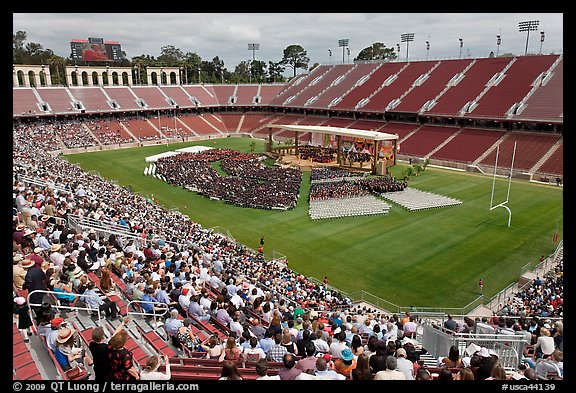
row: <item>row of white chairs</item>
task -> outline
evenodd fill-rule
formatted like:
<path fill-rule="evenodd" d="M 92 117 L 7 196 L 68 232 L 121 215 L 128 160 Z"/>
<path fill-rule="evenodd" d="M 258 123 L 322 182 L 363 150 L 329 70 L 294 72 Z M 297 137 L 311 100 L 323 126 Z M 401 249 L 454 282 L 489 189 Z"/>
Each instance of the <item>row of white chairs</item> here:
<path fill-rule="evenodd" d="M 314 220 L 319 219 L 336 218 L 354 216 L 382 214 L 387 214 L 392 206 L 381 199 L 369 195 L 365 196 L 352 198 L 330 199 L 314 201 L 310 201 L 309 217 Z"/>
<path fill-rule="evenodd" d="M 414 211 L 458 205 L 462 204 L 462 201 L 442 195 L 423 191 L 409 187 L 402 191 L 399 191 L 381 194 L 382 197 L 403 207 L 410 211 Z"/>

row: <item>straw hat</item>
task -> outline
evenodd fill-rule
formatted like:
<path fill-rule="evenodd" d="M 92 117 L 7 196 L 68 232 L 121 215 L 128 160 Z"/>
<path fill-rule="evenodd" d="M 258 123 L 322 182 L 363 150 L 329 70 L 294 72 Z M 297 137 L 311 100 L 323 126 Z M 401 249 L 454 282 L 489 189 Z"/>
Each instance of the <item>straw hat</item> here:
<path fill-rule="evenodd" d="M 35 262 L 32 260 L 28 259 L 24 259 L 22 262 L 22 268 L 29 268 L 35 265 Z"/>
<path fill-rule="evenodd" d="M 52 245 L 50 250 L 51 252 L 55 252 L 59 250 L 60 250 L 61 246 L 61 244 L 57 243 Z"/>
<path fill-rule="evenodd" d="M 35 234 L 36 232 L 28 228 L 27 227 L 24 231 L 23 236 L 28 236 L 32 234 Z"/>
<path fill-rule="evenodd" d="M 49 220 L 50 218 L 50 216 L 45 214 L 43 215 L 42 215 L 40 219 L 41 219 L 41 221 L 45 222 Z"/>
<path fill-rule="evenodd" d="M 35 254 L 39 254 L 44 250 L 40 247 L 37 247 L 35 249 L 34 247 L 34 252 Z"/>
<path fill-rule="evenodd" d="M 75 333 L 75 329 L 66 327 L 61 329 L 58 334 L 57 341 L 57 342 L 62 344 L 63 343 L 67 342 L 73 335 Z"/>
<path fill-rule="evenodd" d="M 22 231 L 27 227 L 24 224 L 20 224 L 16 226 L 16 230 L 18 231 Z"/>
<path fill-rule="evenodd" d="M 13 261 L 15 262 L 19 262 L 23 260 L 23 255 L 18 253 L 19 254 L 14 255 L 13 257 Z"/>

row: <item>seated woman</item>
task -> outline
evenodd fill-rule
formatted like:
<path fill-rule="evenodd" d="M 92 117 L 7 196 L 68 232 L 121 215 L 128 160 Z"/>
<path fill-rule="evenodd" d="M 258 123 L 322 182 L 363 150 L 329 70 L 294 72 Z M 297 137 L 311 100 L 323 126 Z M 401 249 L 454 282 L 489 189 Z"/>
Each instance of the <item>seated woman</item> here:
<path fill-rule="evenodd" d="M 69 275 L 65 274 L 60 274 L 59 279 L 54 285 L 53 288 L 54 292 L 58 292 L 54 296 L 60 301 L 62 305 L 74 305 L 78 298 L 77 296 L 70 295 L 74 293 L 72 285 L 69 281 Z"/>
<path fill-rule="evenodd" d="M 186 348 L 191 351 L 196 351 L 199 345 L 199 340 L 192 331 L 190 326 L 192 322 L 190 318 L 185 318 L 183 321 L 183 325 L 178 329 L 177 336 L 179 342 Z"/>
<path fill-rule="evenodd" d="M 450 348 L 448 356 L 443 358 L 441 362 L 447 367 L 452 368 L 459 368 L 463 366 L 462 359 L 460 356 L 459 352 L 458 347 L 453 345 Z"/>
<path fill-rule="evenodd" d="M 222 352 L 222 346 L 220 343 L 220 338 L 215 334 L 207 338 L 201 343 L 201 347 L 207 354 L 207 358 L 212 359 L 219 359 Z"/>
<path fill-rule="evenodd" d="M 65 371 L 79 364 L 84 364 L 84 360 L 88 360 L 83 349 L 76 345 L 75 329 L 70 327 L 65 327 L 59 330 L 57 340 L 56 349 L 54 353 L 57 360 L 60 365 Z"/>
<path fill-rule="evenodd" d="M 236 345 L 236 341 L 234 337 L 231 336 L 227 339 L 224 351 L 222 351 L 220 355 L 219 360 L 221 362 L 225 360 L 235 361 L 239 360 L 242 354 L 241 348 Z"/>

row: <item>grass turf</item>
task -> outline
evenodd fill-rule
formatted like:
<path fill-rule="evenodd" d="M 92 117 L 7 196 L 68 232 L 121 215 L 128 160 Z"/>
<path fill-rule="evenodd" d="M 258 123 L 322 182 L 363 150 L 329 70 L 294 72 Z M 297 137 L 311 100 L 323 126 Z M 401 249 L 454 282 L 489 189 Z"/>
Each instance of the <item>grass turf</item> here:
<path fill-rule="evenodd" d="M 308 216 L 309 172 L 304 172 L 299 201 L 295 209 L 288 211 L 246 209 L 210 200 L 178 187 L 174 187 L 143 174 L 147 156 L 192 145 L 202 145 L 218 148 L 230 148 L 248 152 L 253 140 L 246 138 L 226 138 L 221 139 L 70 155 L 64 157 L 88 171 L 94 170 L 103 176 L 144 195 L 152 195 L 167 208 L 176 208 L 204 227 L 223 226 L 240 242 L 254 249 L 258 247 L 260 236 L 265 235 L 265 257 L 271 258 L 274 252 L 287 256 L 290 268 L 300 273 L 320 279 L 328 275 L 330 284 L 352 295 L 363 290 L 400 306 L 433 307 L 463 307 L 478 296 L 478 279 L 484 278 L 484 295 L 488 298 L 518 279 L 522 267 L 528 263 L 537 263 L 541 255 L 547 255 L 555 249 L 552 238 L 557 225 L 562 239 L 562 189 L 555 186 L 534 184 L 513 179 L 508 206 L 512 212 L 511 226 L 507 227 L 508 215 L 504 208 L 489 210 L 493 177 L 429 167 L 419 176 L 409 179 L 409 186 L 463 200 L 463 205 L 415 212 L 410 212 L 394 204 L 388 215 L 380 215 L 311 221 Z M 497 179 L 494 198 L 495 204 L 506 199 L 507 179 Z M 390 169 L 394 175 L 403 178 L 407 165 L 399 164 Z M 263 152 L 263 141 L 256 141 L 256 152 Z"/>

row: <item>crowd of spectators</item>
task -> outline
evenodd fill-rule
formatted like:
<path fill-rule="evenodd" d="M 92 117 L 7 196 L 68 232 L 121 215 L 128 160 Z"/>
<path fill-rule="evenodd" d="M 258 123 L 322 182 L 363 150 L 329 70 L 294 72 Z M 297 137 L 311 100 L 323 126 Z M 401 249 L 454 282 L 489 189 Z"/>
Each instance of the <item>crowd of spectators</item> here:
<path fill-rule="evenodd" d="M 307 145 L 299 147 L 299 155 L 300 159 L 307 160 L 311 160 L 312 162 L 327 163 L 334 161 L 334 156 L 337 152 L 337 149 L 333 148 L 326 148 L 319 146 L 315 146 Z"/>
<path fill-rule="evenodd" d="M 93 267 L 101 277 L 101 287 L 112 269 L 127 283 L 127 290 L 134 298 L 163 303 L 179 313 L 195 315 L 206 320 L 212 317 L 233 330 L 225 344 L 212 336 L 200 343 L 172 313 L 166 315 L 166 331 L 192 348 L 202 348 L 217 358 L 238 356 L 238 346 L 244 355 L 248 344 L 255 352 L 264 353 L 268 361 L 282 360 L 284 367 L 278 373 L 281 379 L 368 379 L 367 370 L 374 379 L 424 379 L 418 358 L 427 351 L 410 337 L 412 327 L 409 312 L 406 318 L 351 304 L 350 299 L 324 284 L 315 282 L 275 260 L 266 261 L 263 256 L 224 236 L 202 227 L 177 211 L 168 211 L 143 197 L 45 152 L 16 134 L 13 154 L 14 206 L 19 215 L 14 216 L 13 231 L 14 284 L 30 291 L 37 289 L 63 288 L 62 293 L 85 293 L 94 289 L 84 278 Z M 562 349 L 563 328 L 560 321 L 550 325 L 546 320 L 534 318 L 525 326 L 521 317 L 512 319 L 512 331 L 528 332 L 536 348 L 541 347 L 542 358 L 551 358 L 554 351 Z M 71 213 L 122 226 L 141 237 L 141 241 L 123 243 L 113 235 L 100 237 L 93 231 L 77 231 L 59 223 Z M 125 351 L 126 331 L 120 330 L 110 341 L 110 362 L 116 373 L 112 377 L 121 379 L 135 377 L 129 353 Z M 472 354 L 469 364 L 461 362 L 478 379 L 497 379 L 497 367 L 480 366 L 485 352 L 480 349 Z M 68 362 L 81 360 L 70 339 L 75 332 L 56 328 L 42 330 L 48 333 L 55 329 L 54 341 L 71 347 L 60 351 L 69 355 Z M 51 316 L 44 317 L 41 307 L 33 306 L 40 325 L 50 326 Z M 40 221 L 28 219 L 23 224 L 24 213 L 33 204 Z M 16 178 L 23 174 L 35 178 L 44 185 L 25 184 Z M 233 378 L 237 371 L 227 362 L 227 371 L 223 378 Z M 155 372 L 159 359 L 151 359 L 146 372 Z M 494 325 L 496 319 L 472 320 L 472 326 L 482 322 Z M 96 304 L 113 317 L 110 304 Z M 505 330 L 510 322 L 498 318 L 498 327 Z M 550 343 L 541 337 L 553 337 L 553 350 L 550 354 Z M 42 298 L 31 297 L 31 304 L 42 303 Z M 554 285 L 561 285 L 557 278 L 561 271 L 556 269 Z M 209 291 L 220 293 L 215 299 L 210 299 Z M 457 324 L 452 329 L 467 329 Z M 353 372 L 360 365 L 363 372 Z"/>

